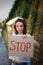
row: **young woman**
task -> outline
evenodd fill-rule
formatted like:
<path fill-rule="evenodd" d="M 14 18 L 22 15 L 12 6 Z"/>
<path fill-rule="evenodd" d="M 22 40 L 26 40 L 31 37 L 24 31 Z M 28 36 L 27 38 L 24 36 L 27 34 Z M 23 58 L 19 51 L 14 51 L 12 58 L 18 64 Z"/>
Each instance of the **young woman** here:
<path fill-rule="evenodd" d="M 23 18 L 19 17 L 17 17 L 13 19 L 8 22 L 7 22 L 6 26 L 7 24 L 7 29 L 9 34 L 12 35 L 16 35 L 14 34 L 18 35 L 16 34 L 20 35 L 23 35 L 24 34 L 23 38 L 24 36 L 25 38 L 26 30 L 26 22 Z M 17 57 L 13 56 L 9 56 L 9 60 L 10 58 L 13 62 L 12 61 L 12 65 L 25 65 L 23 64 L 27 65 L 30 65 L 30 58 L 28 57 L 29 58 Z M 11 29 L 10 25 L 12 24 L 12 20 L 14 24 L 14 28 L 15 32 Z M 14 61 L 16 58 L 16 62 Z"/>
<path fill-rule="evenodd" d="M 23 18 L 19 17 L 17 17 L 13 19 L 8 22 L 7 22 L 6 26 L 7 26 L 8 33 L 11 35 L 18 35 L 16 34 L 20 35 L 23 35 L 23 37 L 26 37 L 27 33 L 26 35 L 26 22 Z M 30 65 L 30 58 L 28 57 L 19 57 L 15 56 L 17 57 L 13 56 L 9 56 L 9 59 L 13 60 L 12 61 L 12 65 Z M 10 26 L 12 24 L 14 24 L 14 32 Z M 30 35 L 29 34 L 29 36 L 30 36 Z M 16 60 L 16 61 L 15 62 L 15 60 Z"/>

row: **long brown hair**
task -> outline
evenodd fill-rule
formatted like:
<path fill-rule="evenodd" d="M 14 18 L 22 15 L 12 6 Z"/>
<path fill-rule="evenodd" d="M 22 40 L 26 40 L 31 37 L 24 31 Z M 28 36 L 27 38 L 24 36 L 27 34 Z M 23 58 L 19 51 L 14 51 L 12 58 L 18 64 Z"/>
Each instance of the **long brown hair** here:
<path fill-rule="evenodd" d="M 14 28 L 15 30 L 15 34 L 19 34 L 18 33 L 16 29 L 16 24 L 18 21 L 23 23 L 24 27 L 23 32 L 23 34 L 26 34 L 27 30 L 26 27 L 26 23 L 25 19 L 17 19 L 15 22 Z"/>

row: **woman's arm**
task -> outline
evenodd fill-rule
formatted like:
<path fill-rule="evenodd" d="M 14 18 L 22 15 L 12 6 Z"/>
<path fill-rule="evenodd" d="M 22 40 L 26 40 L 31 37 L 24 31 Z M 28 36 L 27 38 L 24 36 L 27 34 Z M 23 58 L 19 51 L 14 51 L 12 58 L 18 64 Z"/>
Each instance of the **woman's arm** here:
<path fill-rule="evenodd" d="M 12 29 L 10 25 L 8 24 L 6 24 L 6 28 L 9 35 L 10 34 L 12 33 Z"/>
<path fill-rule="evenodd" d="M 34 39 L 34 47 L 39 48 L 40 46 L 40 44 L 36 41 Z"/>
<path fill-rule="evenodd" d="M 11 27 L 11 25 L 15 23 L 15 21 L 20 17 L 17 17 L 12 19 L 6 23 L 6 27 L 9 35 L 10 34 L 11 34 L 13 30 Z"/>

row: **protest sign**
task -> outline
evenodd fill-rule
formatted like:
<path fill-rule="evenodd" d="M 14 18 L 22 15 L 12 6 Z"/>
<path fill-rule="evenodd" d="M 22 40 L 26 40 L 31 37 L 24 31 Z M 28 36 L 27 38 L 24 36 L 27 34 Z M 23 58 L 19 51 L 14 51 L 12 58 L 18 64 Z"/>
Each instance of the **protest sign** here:
<path fill-rule="evenodd" d="M 8 43 L 9 42 L 8 44 L 9 56 L 24 56 L 29 57 L 27 56 L 32 57 L 33 57 L 34 44 L 34 40 L 33 36 L 28 36 L 27 34 L 27 36 L 23 38 L 22 35 L 16 35 L 14 36 L 10 36 L 9 39 Z"/>

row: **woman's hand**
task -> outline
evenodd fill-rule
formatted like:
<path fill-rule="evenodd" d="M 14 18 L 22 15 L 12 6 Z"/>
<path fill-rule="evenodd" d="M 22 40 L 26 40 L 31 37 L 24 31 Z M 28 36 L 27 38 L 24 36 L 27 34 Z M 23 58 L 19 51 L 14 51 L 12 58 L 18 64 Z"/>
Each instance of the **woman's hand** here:
<path fill-rule="evenodd" d="M 22 38 L 26 38 L 28 36 L 26 35 L 22 35 Z"/>

